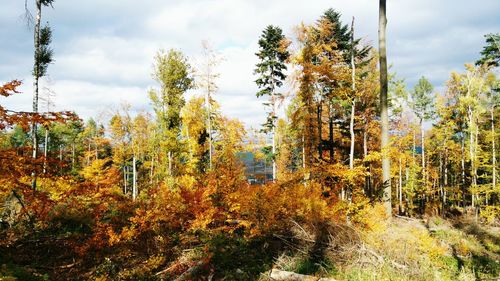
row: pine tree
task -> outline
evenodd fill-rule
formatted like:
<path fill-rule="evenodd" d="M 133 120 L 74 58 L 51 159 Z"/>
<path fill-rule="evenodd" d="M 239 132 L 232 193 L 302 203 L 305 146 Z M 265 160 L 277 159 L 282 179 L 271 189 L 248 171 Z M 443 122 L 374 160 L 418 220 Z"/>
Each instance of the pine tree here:
<path fill-rule="evenodd" d="M 268 113 L 267 122 L 263 124 L 265 132 L 272 131 L 272 152 L 273 174 L 273 180 L 276 180 L 277 171 L 276 170 L 276 122 L 277 118 L 276 113 L 278 100 L 283 96 L 278 92 L 278 88 L 282 86 L 286 76 L 284 72 L 287 68 L 285 62 L 289 58 L 289 53 L 286 49 L 287 45 L 286 39 L 282 32 L 281 28 L 270 25 L 263 32 L 259 40 L 259 44 L 260 48 L 258 53 L 256 53 L 260 61 L 256 66 L 255 73 L 261 76 L 255 81 L 260 89 L 256 97 L 268 96 L 270 100 L 264 104 L 270 107 L 270 112 Z"/>
<path fill-rule="evenodd" d="M 41 29 L 42 6 L 52 6 L 54 0 L 36 0 L 35 4 L 36 6 L 36 11 L 34 35 L 34 66 L 33 70 L 34 82 L 33 109 L 33 113 L 38 113 L 39 87 L 39 78 L 40 78 L 46 75 L 48 66 L 53 60 L 53 51 L 49 46 L 52 39 L 52 33 L 50 27 L 47 25 Z M 35 160 L 38 156 L 38 140 L 36 132 L 37 132 L 37 123 L 33 121 L 32 128 L 33 152 L 32 156 Z M 36 190 L 36 173 L 33 171 L 32 178 L 32 189 Z M 32 17 L 27 7 L 27 0 L 25 2 L 26 12 L 28 19 L 28 23 L 31 23 Z"/>
<path fill-rule="evenodd" d="M 500 63 L 500 33 L 495 33 L 497 34 L 489 34 L 485 35 L 486 39 L 486 46 L 484 46 L 482 51 L 481 52 L 481 57 L 476 63 L 476 65 L 480 65 L 485 64 L 489 66 L 499 67 Z"/>

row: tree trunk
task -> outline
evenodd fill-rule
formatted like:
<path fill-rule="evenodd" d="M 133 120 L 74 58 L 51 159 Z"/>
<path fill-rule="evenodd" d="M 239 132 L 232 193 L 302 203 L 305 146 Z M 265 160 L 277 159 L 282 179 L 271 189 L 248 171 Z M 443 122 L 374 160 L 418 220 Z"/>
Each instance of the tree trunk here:
<path fill-rule="evenodd" d="M 173 172 L 172 169 L 173 165 L 172 160 L 173 162 L 172 152 L 170 151 L 168 151 L 168 170 L 169 176 L 173 176 Z"/>
<path fill-rule="evenodd" d="M 276 181 L 277 177 L 277 173 L 276 158 L 276 128 L 274 124 L 273 123 L 272 134 L 272 177 L 273 181 Z M 274 118 L 273 121 L 274 123 Z"/>
<path fill-rule="evenodd" d="M 355 167 L 353 167 L 354 163 L 354 153 L 355 137 L 354 130 L 355 110 L 355 100 L 353 100 L 352 103 L 351 107 L 350 126 L 350 146 L 349 163 L 349 167 L 351 170 Z"/>
<path fill-rule="evenodd" d="M 329 142 L 330 148 L 329 146 L 330 163 L 333 163 L 334 161 L 334 154 L 333 135 L 333 107 L 331 103 L 330 102 L 329 111 Z"/>
<path fill-rule="evenodd" d="M 492 190 L 495 191 L 496 189 L 496 156 L 495 137 L 495 132 L 494 115 L 495 105 L 493 105 L 491 109 L 491 121 L 492 141 Z M 488 201 L 488 193 L 486 197 Z"/>
<path fill-rule="evenodd" d="M 41 0 L 36 0 L 36 12 L 34 41 L 35 49 L 34 77 L 34 85 L 33 108 L 33 112 L 36 113 L 38 112 L 39 86 L 40 70 L 39 63 L 37 60 L 37 54 L 39 53 L 40 45 L 40 33 L 41 11 Z M 37 159 L 38 149 L 37 127 L 37 123 L 33 121 L 32 128 L 32 133 L 33 147 L 32 156 L 35 161 Z M 36 190 L 36 186 L 37 178 L 36 171 L 32 171 L 32 182 L 31 186 L 34 192 Z"/>
<path fill-rule="evenodd" d="M 137 185 L 137 178 L 136 161 L 136 157 L 134 154 L 133 159 L 133 168 L 132 166 L 133 172 L 133 182 L 132 197 L 135 202 L 136 199 L 138 194 Z"/>
<path fill-rule="evenodd" d="M 211 171 L 212 167 L 212 153 L 213 155 L 212 146 L 212 139 L 211 118 L 211 107 L 210 96 L 211 92 L 210 85 L 210 79 L 208 76 L 207 83 L 207 91 L 206 95 L 205 100 L 207 111 L 207 128 L 208 134 L 209 154 L 209 168 Z"/>
<path fill-rule="evenodd" d="M 367 122 L 365 118 L 365 121 L 363 131 L 363 154 L 364 160 L 367 156 L 368 154 L 367 137 L 368 139 L 367 130 Z M 370 174 L 366 176 L 365 177 L 365 193 L 369 196 L 371 196 L 370 188 L 370 184 L 371 180 L 370 179 L 371 175 Z M 366 167 L 370 164 L 365 164 L 365 168 Z"/>
<path fill-rule="evenodd" d="M 124 172 L 124 194 L 128 193 L 127 192 L 127 185 L 128 179 L 127 175 L 128 173 L 126 164 L 123 168 Z"/>
<path fill-rule="evenodd" d="M 380 72 L 380 97 L 381 119 L 381 141 L 382 163 L 382 176 L 384 192 L 383 195 L 383 200 L 387 215 L 392 216 L 390 172 L 390 161 L 388 153 L 389 145 L 389 131 L 388 108 L 388 102 L 387 95 L 388 89 L 387 66 L 386 43 L 386 27 L 387 23 L 386 12 L 386 0 L 380 0 L 379 5 L 379 50 Z"/>
<path fill-rule="evenodd" d="M 276 154 L 276 126 L 275 122 L 276 112 L 276 99 L 274 91 L 274 83 L 271 83 L 272 90 L 271 91 L 271 96 L 272 116 L 272 178 L 273 182 L 276 181 L 277 177 Z M 273 72 L 273 68 L 271 66 L 271 72 Z"/>
<path fill-rule="evenodd" d="M 76 144 L 72 143 L 72 160 L 71 158 L 72 164 L 72 170 L 74 170 L 75 166 L 75 145 Z"/>
<path fill-rule="evenodd" d="M 464 138 L 463 133 L 462 131 L 461 146 L 461 160 L 462 188 L 462 204 L 465 209 L 466 206 L 466 191 L 465 172 L 465 136 Z"/>
<path fill-rule="evenodd" d="M 421 141 L 422 157 L 421 162 L 422 160 L 422 178 L 424 181 L 424 186 L 426 186 L 427 182 L 426 172 L 426 168 L 425 163 L 426 165 L 425 156 L 425 132 L 424 128 L 423 119 L 420 119 L 421 135 Z"/>
<path fill-rule="evenodd" d="M 352 96 L 351 113 L 350 122 L 350 135 L 351 141 L 350 146 L 349 163 L 349 167 L 352 171 L 353 168 L 354 154 L 354 145 L 355 141 L 354 128 L 355 110 L 356 98 L 356 87 L 355 72 L 356 70 L 354 52 L 355 52 L 354 47 L 354 16 L 352 20 L 351 31 L 351 62 Z"/>
<path fill-rule="evenodd" d="M 403 183 L 402 172 L 402 161 L 400 157 L 399 159 L 399 213 L 402 214 L 404 213 L 403 200 L 402 190 L 403 186 L 402 181 Z"/>
<path fill-rule="evenodd" d="M 323 142 L 322 135 L 322 101 L 320 101 L 317 108 L 317 115 L 318 133 L 318 149 L 319 159 L 322 160 L 323 158 L 323 145 L 322 140 Z"/>
<path fill-rule="evenodd" d="M 43 170 L 43 174 L 46 174 L 47 166 L 47 157 L 48 149 L 49 135 L 49 131 L 47 127 L 45 130 L 44 151 L 44 157 Z"/>
<path fill-rule="evenodd" d="M 475 170 L 475 165 L 474 144 L 475 144 L 474 137 L 473 126 L 474 118 L 472 109 L 469 105 L 468 111 L 469 125 L 469 153 L 470 161 L 471 165 L 470 170 L 472 178 L 472 187 L 474 188 L 477 186 L 476 175 L 474 174 Z M 474 209 L 475 206 L 475 195 L 472 191 L 471 198 L 471 204 Z"/>

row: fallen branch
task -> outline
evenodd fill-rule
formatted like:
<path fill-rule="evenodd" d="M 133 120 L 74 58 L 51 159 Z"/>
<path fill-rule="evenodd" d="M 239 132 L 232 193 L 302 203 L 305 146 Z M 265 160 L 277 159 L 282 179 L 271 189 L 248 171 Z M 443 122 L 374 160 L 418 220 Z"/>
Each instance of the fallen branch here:
<path fill-rule="evenodd" d="M 273 280 L 280 281 L 336 281 L 335 279 L 329 278 L 323 278 L 307 275 L 299 274 L 292 272 L 273 269 L 270 273 L 269 277 Z"/>

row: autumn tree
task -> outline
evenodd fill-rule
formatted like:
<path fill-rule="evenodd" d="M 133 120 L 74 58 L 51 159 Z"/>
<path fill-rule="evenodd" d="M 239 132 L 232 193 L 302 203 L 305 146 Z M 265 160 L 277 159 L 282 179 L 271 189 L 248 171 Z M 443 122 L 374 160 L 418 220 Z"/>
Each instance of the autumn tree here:
<path fill-rule="evenodd" d="M 159 154 L 159 161 L 160 167 L 166 171 L 166 175 L 171 176 L 175 176 L 174 166 L 181 149 L 180 145 L 181 119 L 180 112 L 185 103 L 184 93 L 193 87 L 192 69 L 186 58 L 180 51 L 171 49 L 167 52 L 161 50 L 156 54 L 153 75 L 155 80 L 160 83 L 160 90 L 151 90 L 149 94 L 156 116 L 160 151 Z"/>
<path fill-rule="evenodd" d="M 209 159 L 208 162 L 209 169 L 212 169 L 214 149 L 213 144 L 213 120 L 215 116 L 216 108 L 215 101 L 213 97 L 218 89 L 216 82 L 220 74 L 216 70 L 217 66 L 221 63 L 222 57 L 212 48 L 207 40 L 202 40 L 202 61 L 196 70 L 197 74 L 197 79 L 196 81 L 197 87 L 204 91 L 206 114 L 205 118 L 206 122 L 206 129 L 208 136 L 208 155 Z"/>
<path fill-rule="evenodd" d="M 255 72 L 260 77 L 255 81 L 260 90 L 256 95 L 259 97 L 268 96 L 269 100 L 263 103 L 270 108 L 268 114 L 266 123 L 263 124 L 265 132 L 271 132 L 272 136 L 272 154 L 273 176 L 273 180 L 277 179 L 276 152 L 276 123 L 277 117 L 276 113 L 278 101 L 282 98 L 282 94 L 277 91 L 282 86 L 286 76 L 284 72 L 287 68 L 285 63 L 289 56 L 287 49 L 287 42 L 285 37 L 282 32 L 281 28 L 270 25 L 263 31 L 259 41 L 259 52 L 256 54 L 260 61 L 256 66 Z"/>
<path fill-rule="evenodd" d="M 426 172 L 425 165 L 426 161 L 425 148 L 425 135 L 424 122 L 429 119 L 433 117 L 434 113 L 433 106 L 434 105 L 433 88 L 432 84 L 424 77 L 421 77 L 415 86 L 411 94 L 412 101 L 410 105 L 419 120 L 421 131 L 422 170 L 423 178 L 425 184 L 426 180 Z"/>

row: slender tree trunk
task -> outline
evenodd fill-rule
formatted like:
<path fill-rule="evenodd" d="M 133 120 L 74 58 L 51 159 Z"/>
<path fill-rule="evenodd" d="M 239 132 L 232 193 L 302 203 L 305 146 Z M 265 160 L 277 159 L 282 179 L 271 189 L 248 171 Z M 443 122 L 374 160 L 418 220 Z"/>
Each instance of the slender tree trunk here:
<path fill-rule="evenodd" d="M 273 181 L 276 181 L 277 177 L 277 173 L 276 156 L 276 129 L 275 125 L 273 125 L 272 132 L 272 172 L 272 177 Z"/>
<path fill-rule="evenodd" d="M 384 192 L 383 199 L 387 215 L 391 216 L 392 214 L 391 196 L 390 161 L 388 153 L 389 145 L 389 131 L 388 108 L 388 101 L 387 97 L 388 87 L 387 66 L 386 43 L 386 27 L 387 23 L 386 12 L 386 0 L 380 0 L 379 5 L 379 50 L 380 72 L 380 89 L 381 87 L 380 96 L 381 120 L 381 139 L 382 161 L 382 176 Z"/>
<path fill-rule="evenodd" d="M 473 126 L 474 118 L 473 114 L 472 109 L 471 107 L 468 108 L 469 124 L 469 154 L 471 166 L 470 168 L 472 179 L 472 187 L 476 187 L 477 186 L 475 171 L 475 165 L 474 144 L 475 144 L 474 137 Z M 472 199 L 471 200 L 471 204 L 474 209 L 475 205 L 475 195 L 472 191 L 471 194 Z"/>
<path fill-rule="evenodd" d="M 352 171 L 353 168 L 354 156 L 354 146 L 355 142 L 354 125 L 355 114 L 356 96 L 356 85 L 355 74 L 356 68 L 355 64 L 354 47 L 354 16 L 352 20 L 351 31 L 351 62 L 352 96 L 351 113 L 350 122 L 350 135 L 351 141 L 350 146 L 349 163 L 349 167 Z"/>
<path fill-rule="evenodd" d="M 47 166 L 47 155 L 48 151 L 49 135 L 49 131 L 47 127 L 45 130 L 44 151 L 44 157 L 43 170 L 43 174 L 46 174 Z"/>
<path fill-rule="evenodd" d="M 399 159 L 399 213 L 402 214 L 404 213 L 403 200 L 402 187 L 403 189 L 402 167 L 402 161 L 400 157 Z"/>
<path fill-rule="evenodd" d="M 463 133 L 462 131 L 461 146 L 461 160 L 462 188 L 462 201 L 463 207 L 465 210 L 466 204 L 466 191 L 465 172 L 465 136 L 464 138 Z"/>
<path fill-rule="evenodd" d="M 39 53 L 40 45 L 40 33 L 41 11 L 41 0 L 36 0 L 36 12 L 34 41 L 35 49 L 34 77 L 34 85 L 33 108 L 33 112 L 38 114 L 39 85 L 40 71 L 40 65 L 37 59 L 37 54 Z M 33 147 L 32 156 L 35 161 L 37 159 L 38 149 L 37 127 L 37 123 L 33 121 L 32 128 L 32 133 Z M 36 190 L 36 186 L 37 178 L 36 171 L 32 171 L 32 182 L 31 186 L 34 192 Z"/>
<path fill-rule="evenodd" d="M 272 117 L 272 176 L 273 182 L 276 181 L 277 177 L 276 154 L 276 120 L 275 122 L 276 116 L 276 102 L 275 89 L 274 83 L 271 83 L 271 95 Z M 271 76 L 273 73 L 273 69 L 271 66 Z"/>
<path fill-rule="evenodd" d="M 445 148 L 444 165 L 444 186 L 447 187 L 448 185 L 448 150 L 446 146 Z"/>
<path fill-rule="evenodd" d="M 124 194 L 128 193 L 127 192 L 127 170 L 126 166 L 127 168 L 126 164 L 123 168 L 123 172 L 124 188 Z"/>
<path fill-rule="evenodd" d="M 151 160 L 150 175 L 150 183 L 152 186 L 153 182 L 153 178 L 154 166 L 155 157 L 154 152 L 154 148 L 153 150 L 153 154 L 151 156 Z"/>
<path fill-rule="evenodd" d="M 491 109 L 491 121 L 492 141 L 492 190 L 495 191 L 496 189 L 496 158 L 495 135 L 495 130 L 494 115 L 495 105 L 493 105 Z M 488 193 L 486 197 L 488 201 Z"/>
<path fill-rule="evenodd" d="M 73 141 L 72 146 L 72 160 L 71 158 L 72 164 L 72 170 L 74 170 L 75 166 L 75 145 Z"/>
<path fill-rule="evenodd" d="M 405 166 L 405 182 L 407 187 L 408 187 L 409 177 L 409 171 L 408 162 Z M 405 198 L 405 200 L 409 206 L 409 208 L 411 208 L 410 205 L 411 200 L 408 200 L 408 198 Z"/>
<path fill-rule="evenodd" d="M 425 163 L 426 165 L 425 156 L 425 132 L 424 128 L 423 119 L 420 119 L 421 135 L 421 140 L 422 156 L 422 160 L 421 158 L 422 164 L 422 178 L 424 181 L 424 186 L 425 186 L 427 182 L 426 173 L 426 168 Z"/>
<path fill-rule="evenodd" d="M 444 218 L 445 214 L 445 205 L 444 201 L 445 195 L 444 181 L 443 178 L 444 178 L 443 173 L 444 170 L 443 165 L 442 153 L 440 151 L 439 154 L 439 172 L 438 183 L 440 191 L 440 198 L 442 203 L 441 210 L 441 214 Z"/>
<path fill-rule="evenodd" d="M 132 166 L 133 172 L 133 185 L 132 194 L 133 200 L 136 200 L 138 194 L 137 183 L 137 176 L 136 161 L 136 157 L 134 153 Z"/>
<path fill-rule="evenodd" d="M 87 158 L 87 166 L 90 166 L 90 159 L 91 148 L 91 144 L 90 140 L 91 141 L 90 139 L 88 145 Z"/>
<path fill-rule="evenodd" d="M 349 168 L 352 170 L 354 167 L 354 155 L 355 137 L 354 130 L 355 110 L 355 106 L 356 102 L 357 101 L 353 100 L 351 106 L 350 126 L 350 145 L 349 164 Z"/>
<path fill-rule="evenodd" d="M 330 102 L 329 111 L 329 149 L 330 163 L 333 163 L 334 161 L 334 153 L 333 134 L 333 107 Z"/>
<path fill-rule="evenodd" d="M 368 154 L 367 137 L 368 137 L 367 130 L 367 121 L 365 120 L 363 131 L 363 155 L 364 159 L 366 158 Z M 371 196 L 370 189 L 370 175 L 366 175 L 368 176 L 365 176 L 365 193 Z M 365 164 L 365 168 L 366 167 L 369 165 Z"/>
<path fill-rule="evenodd" d="M 211 84 L 210 77 L 210 72 L 208 72 L 207 75 L 207 91 L 206 95 L 205 100 L 207 111 L 207 128 L 208 134 L 209 154 L 209 168 L 211 171 L 212 167 L 212 157 L 213 153 L 212 148 L 212 141 L 211 110 L 211 99 L 210 94 L 211 96 L 210 82 Z"/>
<path fill-rule="evenodd" d="M 322 101 L 320 101 L 317 108 L 317 115 L 318 133 L 318 138 L 319 140 L 318 145 L 318 149 L 319 159 L 322 160 L 323 158 L 323 148 L 322 129 Z"/>
<path fill-rule="evenodd" d="M 168 170 L 169 176 L 173 176 L 173 172 L 172 169 L 173 165 L 172 160 L 173 162 L 172 152 L 170 151 L 168 151 Z"/>

